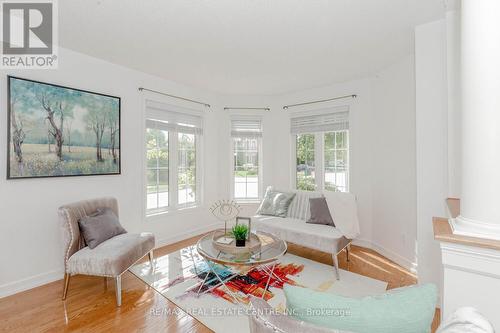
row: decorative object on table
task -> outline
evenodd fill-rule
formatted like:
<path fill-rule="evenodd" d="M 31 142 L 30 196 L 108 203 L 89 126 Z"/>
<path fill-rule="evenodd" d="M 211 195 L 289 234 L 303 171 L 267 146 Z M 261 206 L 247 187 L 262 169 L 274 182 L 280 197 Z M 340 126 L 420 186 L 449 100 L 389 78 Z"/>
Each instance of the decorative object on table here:
<path fill-rule="evenodd" d="M 250 239 L 245 242 L 245 247 L 236 247 L 235 242 L 234 236 L 227 237 L 223 229 L 215 230 L 212 236 L 213 247 L 219 251 L 224 254 L 253 254 L 259 252 L 261 248 L 264 244 L 268 244 L 271 242 L 265 236 L 252 233 L 250 235 Z M 230 241 L 228 244 L 224 239 L 229 239 Z"/>
<path fill-rule="evenodd" d="M 217 236 L 220 236 L 216 238 L 214 236 L 214 241 L 218 243 L 218 244 L 229 245 L 232 243 L 233 243 L 234 239 L 230 237 L 226 237 L 226 233 L 224 232 Z"/>
<path fill-rule="evenodd" d="M 224 231 L 227 236 L 229 234 L 227 228 L 227 222 L 234 220 L 238 215 L 240 211 L 241 207 L 234 201 L 230 200 L 219 200 L 213 204 L 210 208 L 211 213 L 219 220 L 224 222 Z M 227 238 L 226 241 L 230 241 Z"/>
<path fill-rule="evenodd" d="M 250 240 L 251 230 L 251 218 L 249 217 L 238 217 L 240 216 L 236 217 L 236 225 L 240 224 L 241 221 L 245 221 L 248 223 L 246 224 L 248 227 L 248 231 L 246 240 Z"/>
<path fill-rule="evenodd" d="M 235 239 L 236 247 L 244 247 L 247 239 L 247 235 L 249 235 L 249 231 L 248 226 L 247 226 L 243 224 L 237 224 L 232 228 L 232 232 L 233 234 Z"/>
<path fill-rule="evenodd" d="M 102 94 L 35 81 L 8 76 L 8 150 L 7 179 L 49 177 L 103 175 L 120 174 L 121 149 L 120 130 L 120 98 Z"/>

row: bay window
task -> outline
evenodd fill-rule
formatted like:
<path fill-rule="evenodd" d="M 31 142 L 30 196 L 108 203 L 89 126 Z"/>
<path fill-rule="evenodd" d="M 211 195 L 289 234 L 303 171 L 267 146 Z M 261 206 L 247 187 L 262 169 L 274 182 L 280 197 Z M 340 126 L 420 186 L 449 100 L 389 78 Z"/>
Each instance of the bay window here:
<path fill-rule="evenodd" d="M 323 190 L 345 192 L 349 192 L 349 112 L 346 106 L 335 110 L 324 110 L 315 114 L 314 112 L 305 115 L 301 114 L 291 118 L 291 131 L 293 138 L 295 157 L 294 171 L 295 175 L 295 187 L 300 190 L 312 191 L 317 190 Z"/>
<path fill-rule="evenodd" d="M 170 106 L 155 102 L 147 101 L 146 106 L 146 214 L 151 215 L 181 208 L 196 206 L 200 203 L 201 195 L 200 191 L 201 177 L 199 165 L 202 130 L 202 117 L 191 110 L 185 111 L 177 107 Z"/>

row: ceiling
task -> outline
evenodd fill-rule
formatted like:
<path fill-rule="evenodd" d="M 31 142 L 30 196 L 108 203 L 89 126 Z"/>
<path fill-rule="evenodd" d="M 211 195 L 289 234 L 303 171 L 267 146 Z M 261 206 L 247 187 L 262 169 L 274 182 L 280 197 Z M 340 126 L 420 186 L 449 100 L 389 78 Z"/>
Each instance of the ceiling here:
<path fill-rule="evenodd" d="M 443 0 L 73 0 L 59 2 L 59 38 L 61 46 L 190 86 L 226 94 L 270 95 L 306 89 L 362 77 L 371 74 L 413 51 L 413 26 L 443 17 L 444 10 Z"/>

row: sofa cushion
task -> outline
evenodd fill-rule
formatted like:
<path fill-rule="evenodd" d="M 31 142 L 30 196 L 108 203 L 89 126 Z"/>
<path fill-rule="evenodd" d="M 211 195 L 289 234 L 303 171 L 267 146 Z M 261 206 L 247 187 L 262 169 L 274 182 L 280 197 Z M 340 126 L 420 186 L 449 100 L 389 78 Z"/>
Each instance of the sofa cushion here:
<path fill-rule="evenodd" d="M 249 319 L 250 333 L 274 333 L 278 332 L 297 333 L 342 333 L 339 331 L 321 327 L 307 323 L 307 322 L 297 320 L 292 317 L 281 314 L 271 307 L 267 302 L 260 298 L 254 296 L 250 296 L 250 302 L 252 307 L 249 313 Z"/>
<path fill-rule="evenodd" d="M 321 251 L 331 253 L 335 251 L 336 254 L 345 247 L 349 242 L 341 233 L 337 228 L 331 226 L 315 224 L 308 224 L 304 220 L 289 218 L 282 218 L 267 216 L 254 216 L 252 219 L 252 224 L 256 230 L 267 232 L 275 235 L 283 240 Z"/>
<path fill-rule="evenodd" d="M 329 225 L 335 228 L 335 225 L 330 213 L 330 211 L 325 198 L 321 196 L 321 198 L 309 198 L 310 206 L 310 218 L 305 222 L 312 224 L 316 224 Z"/>
<path fill-rule="evenodd" d="M 403 288 L 380 295 L 361 298 L 348 298 L 325 292 L 319 292 L 304 288 L 287 285 L 284 286 L 288 312 L 296 318 L 321 326 L 336 329 L 348 330 L 360 333 L 431 333 L 431 325 L 435 312 L 437 296 L 437 289 L 435 285 L 428 284 Z"/>
<path fill-rule="evenodd" d="M 92 249 L 104 241 L 121 234 L 126 233 L 126 230 L 121 225 L 117 217 L 111 208 L 98 208 L 97 211 L 90 215 L 84 216 L 78 221 L 80 230 L 87 245 Z"/>
<path fill-rule="evenodd" d="M 323 194 L 319 192 L 307 191 L 296 190 L 292 192 L 296 194 L 290 205 L 287 213 L 287 217 L 299 219 L 306 221 L 310 218 L 310 207 L 309 198 L 318 198 L 323 197 Z"/>
<path fill-rule="evenodd" d="M 282 217 L 286 217 L 289 206 L 291 202 L 295 195 L 295 193 L 286 192 L 275 190 L 271 187 L 268 187 L 265 194 L 264 198 L 261 203 L 259 208 L 257 214 L 262 215 L 277 216 Z"/>
<path fill-rule="evenodd" d="M 149 233 L 134 234 L 126 233 L 114 237 L 105 241 L 97 246 L 93 249 L 86 247 L 75 253 L 68 259 L 66 272 L 72 274 L 79 274 L 108 276 L 116 276 L 122 273 L 155 247 L 155 239 L 153 234 Z"/>

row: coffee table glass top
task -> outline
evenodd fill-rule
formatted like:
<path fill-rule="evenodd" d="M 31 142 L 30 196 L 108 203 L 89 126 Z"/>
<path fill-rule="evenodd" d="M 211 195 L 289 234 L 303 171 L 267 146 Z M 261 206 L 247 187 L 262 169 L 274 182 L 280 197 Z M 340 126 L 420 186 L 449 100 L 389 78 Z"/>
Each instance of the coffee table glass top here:
<path fill-rule="evenodd" d="M 263 232 L 254 232 L 254 234 L 258 236 L 261 242 L 261 246 L 260 249 L 247 253 L 234 254 L 223 252 L 214 246 L 213 239 L 214 232 L 204 236 L 197 242 L 197 249 L 200 255 L 206 259 L 220 264 L 229 265 L 242 265 L 249 266 L 260 265 L 273 262 L 277 260 L 287 252 L 287 246 L 286 242 L 271 234 Z"/>

